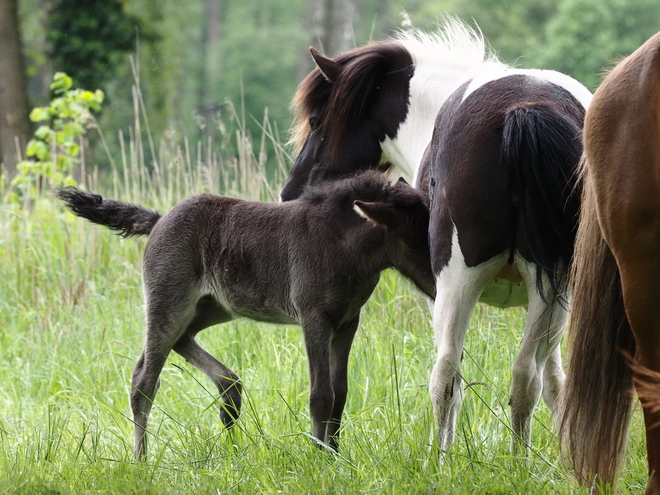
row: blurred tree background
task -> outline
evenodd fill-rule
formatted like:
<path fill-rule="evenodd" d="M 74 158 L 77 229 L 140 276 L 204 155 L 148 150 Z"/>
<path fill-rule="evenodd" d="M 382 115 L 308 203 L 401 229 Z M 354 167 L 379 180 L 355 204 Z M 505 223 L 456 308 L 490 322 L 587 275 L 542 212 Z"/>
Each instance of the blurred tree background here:
<path fill-rule="evenodd" d="M 229 142 L 233 126 L 245 126 L 258 142 L 265 113 L 277 140 L 286 142 L 290 119 L 289 104 L 298 83 L 312 67 L 307 48 L 311 44 L 332 55 L 358 45 L 386 37 L 410 21 L 414 26 L 432 30 L 443 13 L 454 13 L 469 23 L 478 25 L 502 60 L 520 67 L 554 68 L 572 75 L 593 90 L 598 85 L 604 71 L 660 29 L 660 8 L 656 0 L 520 0 L 513 2 L 491 0 L 263 0 L 105 0 L 0 0 L 0 109 L 10 93 L 24 85 L 30 107 L 47 103 L 50 98 L 48 84 L 55 71 L 66 71 L 74 80 L 76 86 L 91 90 L 103 89 L 108 96 L 99 120 L 112 151 L 119 148 L 119 133 L 135 127 L 136 112 L 146 114 L 154 140 L 177 143 L 186 138 L 192 143 L 210 138 Z M 23 55 L 22 65 L 3 60 L 17 40 Z M 13 152 L 3 140 L 1 144 L 6 168 L 11 171 Z M 23 103 L 23 110 L 12 109 L 17 121 L 26 118 L 19 114 L 30 111 Z M 105 155 L 97 152 L 92 158 L 103 169 Z M 21 70 L 27 78 L 8 79 L 9 75 Z M 9 28 L 20 27 L 19 41 Z M 143 102 L 144 112 L 136 103 Z"/>

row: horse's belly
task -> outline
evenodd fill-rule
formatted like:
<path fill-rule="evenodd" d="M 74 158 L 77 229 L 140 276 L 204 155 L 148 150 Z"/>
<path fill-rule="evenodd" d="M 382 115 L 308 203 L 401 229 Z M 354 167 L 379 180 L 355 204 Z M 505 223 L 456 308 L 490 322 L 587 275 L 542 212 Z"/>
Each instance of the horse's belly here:
<path fill-rule="evenodd" d="M 503 308 L 521 306 L 527 306 L 528 300 L 527 291 L 525 285 L 521 282 L 514 282 L 501 278 L 497 278 L 488 283 L 481 295 L 479 301 L 495 307 Z"/>

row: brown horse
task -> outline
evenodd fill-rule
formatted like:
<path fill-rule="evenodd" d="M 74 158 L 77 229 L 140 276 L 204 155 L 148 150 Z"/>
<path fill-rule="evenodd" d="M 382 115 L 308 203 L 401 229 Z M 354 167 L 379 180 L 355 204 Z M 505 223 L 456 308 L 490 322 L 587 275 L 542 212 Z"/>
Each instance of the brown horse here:
<path fill-rule="evenodd" d="M 583 204 L 575 254 L 570 331 L 572 348 L 565 387 L 559 404 L 561 445 L 573 463 L 578 481 L 584 484 L 613 483 L 625 450 L 634 387 L 641 401 L 645 419 L 649 472 L 646 494 L 660 494 L 660 314 L 657 298 L 660 288 L 660 32 L 613 69 L 596 93 L 586 116 L 584 135 L 585 159 L 583 163 L 584 183 Z"/>

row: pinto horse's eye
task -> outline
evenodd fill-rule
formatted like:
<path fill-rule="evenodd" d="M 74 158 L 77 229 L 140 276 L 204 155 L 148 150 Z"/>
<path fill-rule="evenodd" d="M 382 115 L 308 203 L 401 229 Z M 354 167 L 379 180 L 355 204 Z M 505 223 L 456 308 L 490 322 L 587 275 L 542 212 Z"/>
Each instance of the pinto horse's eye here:
<path fill-rule="evenodd" d="M 320 123 L 320 121 L 319 117 L 315 116 L 313 116 L 309 118 L 309 124 L 311 128 L 312 131 L 316 131 L 319 127 Z"/>

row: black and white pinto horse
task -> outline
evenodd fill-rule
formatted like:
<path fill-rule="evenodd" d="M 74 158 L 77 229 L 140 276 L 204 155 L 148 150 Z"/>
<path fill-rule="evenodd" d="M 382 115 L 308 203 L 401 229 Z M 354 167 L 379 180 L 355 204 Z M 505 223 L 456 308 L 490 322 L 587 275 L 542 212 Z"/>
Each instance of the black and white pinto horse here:
<path fill-rule="evenodd" d="M 414 31 L 357 48 L 330 60 L 311 48 L 317 67 L 302 81 L 294 99 L 296 118 L 292 140 L 299 153 L 280 196 L 283 202 L 298 197 L 307 185 L 354 173 L 362 167 L 387 168 L 390 163 L 430 195 L 431 213 L 429 237 L 437 295 L 432 308 L 437 354 L 429 385 L 434 413 L 437 439 L 443 452 L 453 443 L 456 418 L 462 403 L 460 362 L 470 316 L 478 300 L 499 307 L 528 306 L 521 350 L 513 366 L 510 401 L 514 452 L 525 452 L 531 438 L 531 416 L 541 394 L 551 409 L 564 380 L 559 347 L 567 310 L 566 278 L 574 244 L 579 203 L 579 178 L 575 173 L 582 150 L 581 127 L 592 94 L 576 80 L 555 71 L 518 69 L 507 66 L 488 53 L 483 36 L 451 17 L 432 35 Z"/>

